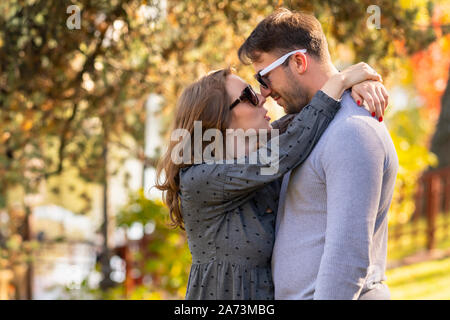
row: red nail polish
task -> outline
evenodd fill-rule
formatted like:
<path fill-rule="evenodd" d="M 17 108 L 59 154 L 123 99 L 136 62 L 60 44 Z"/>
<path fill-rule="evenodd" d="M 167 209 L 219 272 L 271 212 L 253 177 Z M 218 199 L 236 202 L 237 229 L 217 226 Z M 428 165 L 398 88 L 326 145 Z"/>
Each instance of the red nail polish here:
<path fill-rule="evenodd" d="M 372 116 L 375 117 L 375 112 L 372 112 Z"/>
<path fill-rule="evenodd" d="M 357 105 L 360 106 L 361 102 L 360 104 L 360 100 L 357 100 Z"/>
<path fill-rule="evenodd" d="M 383 119 L 384 118 L 380 116 L 379 118 L 379 122 L 382 122 Z"/>

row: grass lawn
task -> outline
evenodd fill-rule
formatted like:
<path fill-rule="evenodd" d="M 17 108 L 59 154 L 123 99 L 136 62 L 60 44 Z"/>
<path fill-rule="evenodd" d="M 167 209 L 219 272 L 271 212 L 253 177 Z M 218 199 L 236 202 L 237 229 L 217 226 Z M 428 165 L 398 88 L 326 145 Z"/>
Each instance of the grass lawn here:
<path fill-rule="evenodd" d="M 424 262 L 406 266 L 399 267 L 394 269 L 387 270 L 387 283 L 391 292 L 391 298 L 395 300 L 399 299 L 406 300 L 450 299 L 450 257 L 442 259 Z"/>
<path fill-rule="evenodd" d="M 391 293 L 391 298 L 394 300 L 398 299 L 407 300 L 444 299 L 450 299 L 450 257 L 443 258 L 416 263 L 390 269 L 386 272 L 387 280 Z M 390 227 L 389 231 L 388 250 L 388 261 L 394 266 L 396 262 L 401 262 L 407 257 L 413 256 L 420 252 L 423 252 L 426 247 L 426 231 L 427 227 L 425 219 L 422 219 L 415 224 L 408 224 L 398 229 L 398 227 Z M 436 249 L 447 251 L 450 247 L 450 214 L 440 214 L 436 222 Z M 405 234 L 396 239 L 395 234 L 400 231 Z"/>

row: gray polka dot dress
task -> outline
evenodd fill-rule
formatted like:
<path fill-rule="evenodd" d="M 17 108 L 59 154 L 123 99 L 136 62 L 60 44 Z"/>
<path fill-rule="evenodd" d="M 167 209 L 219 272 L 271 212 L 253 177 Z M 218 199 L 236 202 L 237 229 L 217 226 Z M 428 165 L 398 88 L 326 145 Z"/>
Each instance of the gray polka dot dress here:
<path fill-rule="evenodd" d="M 181 207 L 190 250 L 192 255 L 192 263 L 187 288 L 186 299 L 202 299 L 265 300 L 275 298 L 271 272 L 271 258 L 274 239 L 275 220 L 281 181 L 284 174 L 304 161 L 340 107 L 339 103 L 319 90 L 309 104 L 293 118 L 286 131 L 279 135 L 279 152 L 278 171 L 274 174 L 261 174 L 261 168 L 268 166 L 259 162 L 251 164 L 247 156 L 245 163 L 223 164 L 195 164 L 180 170 L 180 191 Z M 267 147 L 270 153 L 271 145 L 269 140 Z"/>

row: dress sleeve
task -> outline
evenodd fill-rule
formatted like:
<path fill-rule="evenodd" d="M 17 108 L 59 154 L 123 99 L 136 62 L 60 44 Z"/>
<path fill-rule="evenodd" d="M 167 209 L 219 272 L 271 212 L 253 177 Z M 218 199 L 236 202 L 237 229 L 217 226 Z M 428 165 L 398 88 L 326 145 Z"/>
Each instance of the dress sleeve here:
<path fill-rule="evenodd" d="M 271 123 L 272 128 L 277 129 L 278 129 L 280 134 L 284 133 L 287 130 L 288 126 L 292 121 L 292 120 L 295 116 L 295 114 L 287 114 L 285 115 L 279 119 Z"/>
<path fill-rule="evenodd" d="M 309 104 L 302 109 L 292 120 L 284 133 L 274 137 L 264 146 L 245 157 L 245 163 L 234 162 L 230 164 L 226 163 L 198 164 L 180 170 L 180 188 L 182 195 L 207 204 L 215 205 L 225 202 L 245 197 L 257 189 L 281 177 L 288 171 L 302 163 L 308 156 L 339 109 L 341 104 L 321 91 L 318 91 Z M 269 155 L 265 161 L 258 156 L 262 153 Z M 258 161 L 249 161 L 256 158 Z"/>

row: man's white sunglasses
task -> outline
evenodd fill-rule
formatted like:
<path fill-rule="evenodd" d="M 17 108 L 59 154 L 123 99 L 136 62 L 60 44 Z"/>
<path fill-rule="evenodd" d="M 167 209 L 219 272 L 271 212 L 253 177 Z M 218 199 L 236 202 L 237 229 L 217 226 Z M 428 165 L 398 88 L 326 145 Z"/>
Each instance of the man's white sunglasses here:
<path fill-rule="evenodd" d="M 262 77 L 266 75 L 274 69 L 281 65 L 292 55 L 301 52 L 301 53 L 305 53 L 308 51 L 305 49 L 300 49 L 298 50 L 292 51 L 284 55 L 275 61 L 265 68 L 261 70 L 256 74 L 255 75 L 256 80 L 265 88 L 266 88 L 267 90 L 268 86 Z"/>

